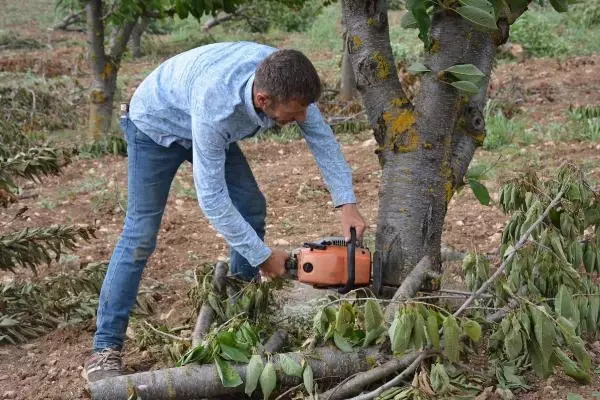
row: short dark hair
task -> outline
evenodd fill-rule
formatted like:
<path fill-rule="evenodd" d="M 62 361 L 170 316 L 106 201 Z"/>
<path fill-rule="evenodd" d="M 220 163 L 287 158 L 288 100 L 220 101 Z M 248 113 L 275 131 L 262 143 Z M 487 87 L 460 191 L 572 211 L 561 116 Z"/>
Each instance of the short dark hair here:
<path fill-rule="evenodd" d="M 259 64 L 255 73 L 254 85 L 256 90 L 261 90 L 273 97 L 276 102 L 284 102 L 295 100 L 306 105 L 315 102 L 319 99 L 321 92 L 321 83 L 317 72 L 310 60 L 300 51 L 288 49 L 282 49 L 272 53 Z"/>

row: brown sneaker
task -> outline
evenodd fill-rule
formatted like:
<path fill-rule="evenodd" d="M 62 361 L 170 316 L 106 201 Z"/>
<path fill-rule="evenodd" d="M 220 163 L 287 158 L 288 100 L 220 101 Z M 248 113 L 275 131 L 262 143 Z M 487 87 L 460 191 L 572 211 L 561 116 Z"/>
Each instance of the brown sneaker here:
<path fill-rule="evenodd" d="M 124 371 L 122 363 L 122 355 L 120 351 L 112 348 L 108 348 L 101 351 L 94 353 L 85 361 L 82 373 L 83 377 L 89 382 L 96 381 L 117 376 L 124 375 Z"/>

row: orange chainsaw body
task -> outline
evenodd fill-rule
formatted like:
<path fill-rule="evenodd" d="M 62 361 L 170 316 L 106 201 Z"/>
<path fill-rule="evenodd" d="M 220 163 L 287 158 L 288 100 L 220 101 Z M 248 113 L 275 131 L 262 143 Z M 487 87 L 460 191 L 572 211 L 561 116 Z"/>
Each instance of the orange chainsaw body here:
<path fill-rule="evenodd" d="M 347 246 L 329 245 L 323 249 L 306 247 L 298 249 L 296 256 L 297 260 L 297 277 L 298 281 L 318 287 L 343 286 L 349 281 L 348 268 L 348 250 Z M 371 274 L 371 255 L 369 249 L 358 247 L 355 250 L 355 270 L 354 285 L 359 286 L 364 286 L 370 284 Z"/>

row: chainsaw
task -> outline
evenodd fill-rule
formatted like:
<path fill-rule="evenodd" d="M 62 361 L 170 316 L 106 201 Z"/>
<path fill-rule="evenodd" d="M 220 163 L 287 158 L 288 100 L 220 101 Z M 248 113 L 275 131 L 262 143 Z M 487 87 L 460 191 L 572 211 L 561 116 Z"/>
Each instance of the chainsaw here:
<path fill-rule="evenodd" d="M 302 247 L 292 251 L 289 259 L 286 263 L 286 278 L 294 279 L 318 288 L 338 288 L 339 293 L 346 293 L 355 288 L 369 285 L 371 280 L 371 255 L 370 250 L 357 242 L 355 227 L 350 228 L 351 237 L 349 243 L 342 237 L 326 237 L 310 243 L 304 243 Z"/>

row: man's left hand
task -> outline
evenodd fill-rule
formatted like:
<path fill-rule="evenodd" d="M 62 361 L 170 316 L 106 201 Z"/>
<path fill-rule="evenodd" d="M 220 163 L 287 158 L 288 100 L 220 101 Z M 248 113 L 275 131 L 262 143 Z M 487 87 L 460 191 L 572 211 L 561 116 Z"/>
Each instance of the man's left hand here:
<path fill-rule="evenodd" d="M 361 239 L 366 228 L 366 223 L 364 219 L 359 212 L 356 204 L 345 204 L 341 206 L 341 220 L 343 232 L 346 241 L 350 241 L 350 228 L 355 226 L 357 237 L 357 239 Z"/>

